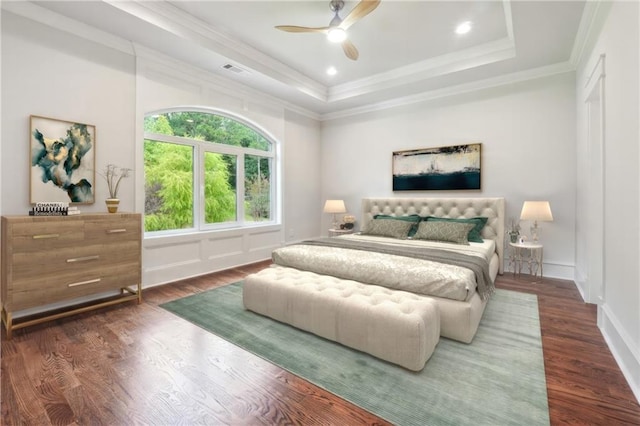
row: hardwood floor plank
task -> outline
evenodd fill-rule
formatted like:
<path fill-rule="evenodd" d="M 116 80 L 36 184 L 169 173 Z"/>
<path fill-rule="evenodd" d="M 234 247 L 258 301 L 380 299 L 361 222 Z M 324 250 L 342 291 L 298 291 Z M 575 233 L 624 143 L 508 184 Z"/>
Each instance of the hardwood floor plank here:
<path fill-rule="evenodd" d="M 141 425 L 156 424 L 268 425 L 279 424 L 332 425 L 389 425 L 385 421 L 160 308 L 159 304 L 234 282 L 269 265 L 266 261 L 144 290 L 144 303 L 119 305 L 14 331 L 14 340 L 2 340 L 2 393 L 1 408 L 3 425 L 92 424 Z M 497 287 L 538 295 L 538 299 L 551 425 L 640 425 L 640 408 L 597 327 L 595 306 L 584 303 L 573 282 L 552 279 L 534 280 L 505 274 L 497 279 Z"/>

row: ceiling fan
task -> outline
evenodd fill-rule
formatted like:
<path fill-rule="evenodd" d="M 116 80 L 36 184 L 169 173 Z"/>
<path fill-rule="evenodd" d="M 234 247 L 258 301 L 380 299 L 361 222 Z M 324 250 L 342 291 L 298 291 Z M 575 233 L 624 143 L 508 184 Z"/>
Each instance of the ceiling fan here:
<path fill-rule="evenodd" d="M 282 31 L 299 33 L 304 32 L 313 32 L 326 34 L 329 40 L 335 42 L 340 42 L 346 56 L 350 59 L 357 60 L 359 56 L 359 52 L 352 42 L 347 39 L 346 30 L 359 20 L 374 10 L 379 4 L 381 0 L 361 0 L 344 19 L 340 18 L 339 13 L 344 6 L 344 0 L 330 0 L 330 10 L 336 14 L 327 27 L 310 27 L 283 25 L 274 27 Z"/>

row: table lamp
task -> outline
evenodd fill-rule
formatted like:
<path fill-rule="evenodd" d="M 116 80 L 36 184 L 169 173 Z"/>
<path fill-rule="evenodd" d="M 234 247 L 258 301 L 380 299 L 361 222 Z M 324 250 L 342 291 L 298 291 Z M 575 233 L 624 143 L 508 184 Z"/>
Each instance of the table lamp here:
<path fill-rule="evenodd" d="M 332 229 L 338 229 L 339 225 L 337 219 L 336 214 L 341 213 L 345 213 L 346 211 L 345 205 L 343 200 L 326 200 L 323 211 L 326 213 L 333 213 L 333 220 Z"/>
<path fill-rule="evenodd" d="M 525 201 L 522 208 L 520 219 L 523 220 L 533 220 L 534 222 L 531 228 L 531 232 L 533 240 L 536 244 L 538 241 L 538 221 L 553 221 L 553 218 L 549 202 L 547 201 Z"/>

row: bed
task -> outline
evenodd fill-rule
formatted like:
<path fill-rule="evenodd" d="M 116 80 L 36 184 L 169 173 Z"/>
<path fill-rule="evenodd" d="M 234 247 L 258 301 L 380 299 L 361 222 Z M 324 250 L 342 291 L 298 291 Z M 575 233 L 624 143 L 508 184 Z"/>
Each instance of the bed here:
<path fill-rule="evenodd" d="M 496 275 L 503 273 L 505 203 L 503 198 L 364 198 L 362 202 L 362 219 L 359 228 L 364 232 L 308 241 L 280 248 L 273 252 L 274 267 L 292 268 L 335 277 L 414 293 L 436 301 L 440 312 L 440 335 L 444 337 L 468 343 L 472 341 L 488 300 L 493 291 Z M 398 222 L 411 223 L 411 238 L 391 236 L 379 231 L 380 225 L 402 228 L 399 235 L 408 227 Z M 458 240 L 463 233 L 473 241 L 467 242 Z M 471 236 L 470 231 L 477 231 L 478 235 Z"/>

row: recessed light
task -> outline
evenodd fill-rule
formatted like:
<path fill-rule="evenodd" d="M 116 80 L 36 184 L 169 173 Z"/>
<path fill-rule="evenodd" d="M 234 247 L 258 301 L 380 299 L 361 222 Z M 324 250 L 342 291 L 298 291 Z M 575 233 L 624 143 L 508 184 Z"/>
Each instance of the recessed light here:
<path fill-rule="evenodd" d="M 460 35 L 468 33 L 471 30 L 472 24 L 470 21 L 465 21 L 457 26 L 455 32 Z"/>
<path fill-rule="evenodd" d="M 335 67 L 331 66 L 326 71 L 328 75 L 332 76 L 337 74 L 337 69 Z"/>

